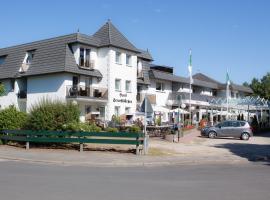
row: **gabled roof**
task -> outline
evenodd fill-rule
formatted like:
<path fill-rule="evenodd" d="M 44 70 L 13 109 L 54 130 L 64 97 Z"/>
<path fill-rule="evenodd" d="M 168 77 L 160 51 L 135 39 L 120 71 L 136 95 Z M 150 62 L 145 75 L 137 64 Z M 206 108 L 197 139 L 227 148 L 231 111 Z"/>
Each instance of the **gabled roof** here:
<path fill-rule="evenodd" d="M 139 50 L 130 42 L 128 40 L 111 22 L 110 19 L 106 24 L 101 27 L 93 36 L 93 37 L 98 39 L 99 40 L 100 40 L 99 46 L 101 47 L 108 46 L 112 46 L 121 48 L 139 53 L 140 53 L 140 50 Z"/>
<path fill-rule="evenodd" d="M 197 73 L 192 76 L 195 80 L 196 79 L 203 81 L 210 82 L 218 84 L 220 84 L 220 82 L 215 80 L 212 78 L 204 74 L 200 73 Z"/>
<path fill-rule="evenodd" d="M 138 55 L 139 58 L 141 58 L 151 61 L 153 61 L 153 59 L 149 51 L 147 49 L 147 51 L 139 49 L 140 53 Z"/>
<path fill-rule="evenodd" d="M 97 70 L 82 70 L 78 68 L 73 54 L 69 48 L 68 44 L 78 42 L 82 42 L 86 43 L 90 45 L 95 45 L 97 42 L 90 37 L 86 37 L 78 33 L 67 35 L 44 40 L 11 47 L 0 49 L 0 55 L 7 55 L 4 63 L 0 67 L 0 79 L 11 78 L 21 76 L 25 76 L 45 74 L 63 72 L 81 73 L 95 76 L 102 77 L 100 72 Z M 19 70 L 22 65 L 24 58 L 28 50 L 34 50 L 34 58 L 29 68 L 26 73 L 19 73 Z"/>
<path fill-rule="evenodd" d="M 218 84 L 218 88 L 221 89 L 226 89 L 226 84 L 219 82 L 213 79 L 206 75 L 201 73 L 198 73 L 192 76 L 194 77 L 192 78 L 197 79 L 203 81 L 210 82 Z M 236 91 L 240 91 L 248 93 L 253 93 L 253 90 L 251 88 L 240 85 L 233 83 L 230 84 L 231 89 L 235 90 Z"/>

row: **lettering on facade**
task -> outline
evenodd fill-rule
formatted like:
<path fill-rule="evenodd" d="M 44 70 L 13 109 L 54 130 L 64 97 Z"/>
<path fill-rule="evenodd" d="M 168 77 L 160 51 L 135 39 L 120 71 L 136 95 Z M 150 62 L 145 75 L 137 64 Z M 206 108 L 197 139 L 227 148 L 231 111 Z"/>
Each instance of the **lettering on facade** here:
<path fill-rule="evenodd" d="M 113 102 L 127 103 L 132 103 L 132 100 L 124 99 L 119 99 L 113 98 Z"/>
<path fill-rule="evenodd" d="M 127 94 L 120 93 L 120 97 L 127 97 Z"/>

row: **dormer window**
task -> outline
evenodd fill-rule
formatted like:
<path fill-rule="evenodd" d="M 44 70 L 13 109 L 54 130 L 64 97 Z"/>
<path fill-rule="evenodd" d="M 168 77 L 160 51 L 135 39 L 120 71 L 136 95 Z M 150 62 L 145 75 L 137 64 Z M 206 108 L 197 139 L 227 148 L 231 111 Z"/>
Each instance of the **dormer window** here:
<path fill-rule="evenodd" d="M 80 67 L 87 67 L 87 68 L 91 67 L 90 58 L 90 51 L 92 50 L 85 48 L 80 48 L 80 51 L 79 64 Z"/>
<path fill-rule="evenodd" d="M 25 62 L 24 63 L 28 65 L 30 65 L 31 64 L 34 57 L 34 51 L 32 50 L 33 51 L 29 51 L 26 53 Z"/>
<path fill-rule="evenodd" d="M 6 55 L 2 56 L 0 56 L 0 65 L 4 64 L 6 57 Z"/>

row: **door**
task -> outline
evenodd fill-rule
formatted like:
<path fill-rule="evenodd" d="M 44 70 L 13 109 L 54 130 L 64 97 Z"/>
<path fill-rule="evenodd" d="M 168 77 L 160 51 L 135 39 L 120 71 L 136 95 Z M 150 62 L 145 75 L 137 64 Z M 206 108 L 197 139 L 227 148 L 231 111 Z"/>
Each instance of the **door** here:
<path fill-rule="evenodd" d="M 224 136 L 223 137 L 230 135 L 231 129 L 231 122 L 230 121 L 226 121 L 222 123 L 220 129 L 219 133 L 220 131 L 220 136 Z"/>

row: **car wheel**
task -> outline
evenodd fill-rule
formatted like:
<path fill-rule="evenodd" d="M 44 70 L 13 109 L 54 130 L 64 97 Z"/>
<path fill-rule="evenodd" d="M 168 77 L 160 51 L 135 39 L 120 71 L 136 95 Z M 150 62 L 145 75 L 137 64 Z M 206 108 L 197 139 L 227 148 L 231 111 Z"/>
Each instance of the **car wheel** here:
<path fill-rule="evenodd" d="M 212 139 L 216 137 L 216 133 L 212 131 L 210 133 L 209 131 L 208 137 Z"/>
<path fill-rule="evenodd" d="M 243 140 L 249 140 L 250 137 L 248 133 L 242 133 L 241 138 Z"/>

